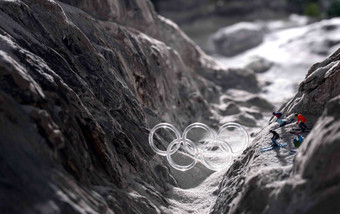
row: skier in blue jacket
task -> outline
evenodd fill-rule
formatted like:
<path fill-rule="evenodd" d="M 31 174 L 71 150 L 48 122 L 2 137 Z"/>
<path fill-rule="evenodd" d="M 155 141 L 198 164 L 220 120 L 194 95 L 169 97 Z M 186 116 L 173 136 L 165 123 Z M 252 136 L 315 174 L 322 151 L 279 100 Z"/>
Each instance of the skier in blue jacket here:
<path fill-rule="evenodd" d="M 279 124 L 279 128 L 280 127 L 284 126 L 290 122 L 292 121 L 284 121 L 282 117 L 282 113 L 278 112 L 273 112 L 273 115 L 277 117 L 277 123 Z"/>

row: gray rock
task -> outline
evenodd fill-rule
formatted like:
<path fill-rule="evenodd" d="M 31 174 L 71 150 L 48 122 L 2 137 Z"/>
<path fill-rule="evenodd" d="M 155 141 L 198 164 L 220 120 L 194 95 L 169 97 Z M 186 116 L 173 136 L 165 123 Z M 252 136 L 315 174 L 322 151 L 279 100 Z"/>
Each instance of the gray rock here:
<path fill-rule="evenodd" d="M 250 111 L 249 109 L 247 112 L 246 110 L 246 113 L 252 116 L 257 120 L 262 119 L 263 118 L 263 114 L 259 111 L 255 110 Z"/>
<path fill-rule="evenodd" d="M 274 107 L 270 102 L 263 98 L 258 96 L 254 96 L 244 101 L 245 105 L 249 107 L 255 106 L 259 108 L 260 110 L 267 111 L 271 111 L 275 108 Z"/>
<path fill-rule="evenodd" d="M 214 33 L 211 38 L 215 47 L 215 49 L 218 53 L 228 57 L 233 56 L 255 47 L 262 43 L 264 37 L 264 33 L 261 27 L 255 24 L 251 23 L 242 22 L 221 29 Z"/>
<path fill-rule="evenodd" d="M 245 114 L 242 114 L 238 116 L 237 122 L 242 125 L 244 126 L 251 127 L 256 127 L 257 123 L 256 124 L 256 120 L 255 120 L 251 117 Z"/>
<path fill-rule="evenodd" d="M 224 116 L 227 115 L 232 115 L 237 114 L 241 112 L 238 105 L 234 102 L 229 102 L 225 107 L 224 109 L 220 109 L 219 112 L 220 114 Z"/>
<path fill-rule="evenodd" d="M 273 65 L 273 63 L 261 57 L 255 57 L 244 67 L 251 70 L 255 72 L 256 73 L 263 73 L 269 70 Z"/>

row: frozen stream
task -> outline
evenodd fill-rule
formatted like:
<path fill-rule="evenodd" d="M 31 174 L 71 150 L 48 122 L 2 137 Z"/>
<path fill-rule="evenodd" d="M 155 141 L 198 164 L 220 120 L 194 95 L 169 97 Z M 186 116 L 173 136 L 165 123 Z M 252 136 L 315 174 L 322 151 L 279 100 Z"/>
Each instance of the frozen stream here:
<path fill-rule="evenodd" d="M 333 19 L 314 23 L 315 24 L 297 26 L 289 28 L 285 27 L 271 30 L 265 35 L 264 42 L 260 45 L 243 53 L 233 57 L 213 56 L 220 62 L 227 67 L 242 67 L 248 63 L 253 57 L 258 56 L 274 63 L 269 71 L 256 75 L 263 87 L 260 95 L 275 105 L 276 110 L 296 93 L 299 84 L 304 78 L 310 67 L 317 62 L 320 62 L 339 47 L 340 37 L 340 19 Z M 218 189 L 218 185 L 227 169 L 213 173 L 197 186 L 189 189 L 175 188 L 171 191 L 170 208 L 162 211 L 169 213 L 195 213 L 200 214 L 209 213 L 214 204 L 217 195 L 213 193 Z M 195 182 L 195 178 L 188 177 L 188 182 Z M 267 23 L 273 26 L 279 22 Z M 184 178 L 187 172 L 181 172 Z"/>

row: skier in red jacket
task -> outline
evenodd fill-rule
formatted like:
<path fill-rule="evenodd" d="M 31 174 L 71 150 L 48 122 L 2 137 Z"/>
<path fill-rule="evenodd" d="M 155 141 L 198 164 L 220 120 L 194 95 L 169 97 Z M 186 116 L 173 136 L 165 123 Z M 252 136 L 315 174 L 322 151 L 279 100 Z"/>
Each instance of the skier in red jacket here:
<path fill-rule="evenodd" d="M 295 115 L 297 118 L 297 124 L 299 124 L 300 129 L 301 127 L 302 132 L 303 132 L 307 129 L 309 128 L 305 125 L 306 122 L 306 118 L 300 114 L 295 114 Z"/>

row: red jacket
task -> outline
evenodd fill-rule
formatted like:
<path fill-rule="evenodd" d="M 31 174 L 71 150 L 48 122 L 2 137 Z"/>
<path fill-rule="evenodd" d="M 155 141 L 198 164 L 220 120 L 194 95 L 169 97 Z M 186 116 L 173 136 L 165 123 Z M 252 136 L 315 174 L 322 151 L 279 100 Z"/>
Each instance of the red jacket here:
<path fill-rule="evenodd" d="M 297 125 L 300 121 L 304 123 L 306 122 L 306 118 L 304 117 L 300 114 L 297 116 Z"/>

